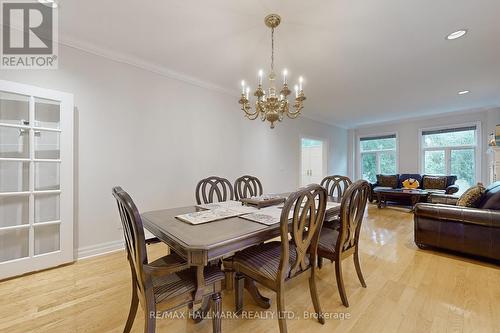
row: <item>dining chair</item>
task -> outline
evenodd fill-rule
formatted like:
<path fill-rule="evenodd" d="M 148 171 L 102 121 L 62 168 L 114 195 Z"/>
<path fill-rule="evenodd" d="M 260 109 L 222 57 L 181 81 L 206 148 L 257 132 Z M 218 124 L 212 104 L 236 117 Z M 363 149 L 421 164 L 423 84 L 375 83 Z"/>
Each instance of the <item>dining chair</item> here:
<path fill-rule="evenodd" d="M 260 181 L 257 177 L 248 175 L 244 175 L 236 179 L 235 184 L 234 182 L 235 199 L 238 200 L 255 196 L 261 196 L 263 193 L 263 189 L 262 185 Z"/>
<path fill-rule="evenodd" d="M 362 286 L 366 289 L 366 284 L 362 274 L 359 259 L 359 240 L 360 232 L 367 201 L 370 191 L 370 186 L 368 182 L 364 180 L 358 180 L 348 187 L 343 196 L 341 201 L 340 216 L 340 229 L 323 228 L 320 233 L 318 251 L 318 259 L 325 258 L 335 262 L 335 272 L 337 284 L 341 299 L 344 306 L 349 307 L 343 280 L 341 261 L 349 256 L 353 256 L 356 270 L 359 279 Z"/>
<path fill-rule="evenodd" d="M 211 298 L 213 314 L 213 332 L 221 332 L 221 285 L 224 275 L 217 266 L 208 266 L 204 268 L 204 286 L 197 286 L 195 267 L 189 267 L 185 260 L 175 253 L 170 254 L 153 261 L 149 263 L 146 249 L 143 226 L 138 210 L 130 196 L 120 187 L 113 187 L 112 194 L 116 199 L 125 237 L 127 256 L 130 265 L 132 278 L 132 298 L 128 318 L 124 329 L 124 333 L 130 332 L 134 321 L 139 303 L 141 304 L 145 317 L 144 333 L 155 333 L 156 319 L 156 305 L 162 303 L 162 309 L 173 310 L 186 305 L 192 307 L 195 292 L 205 298 Z"/>
<path fill-rule="evenodd" d="M 321 182 L 321 186 L 325 187 L 329 196 L 336 197 L 340 200 L 349 186 L 353 183 L 352 182 L 349 177 L 337 175 L 329 176 L 324 178 Z"/>
<path fill-rule="evenodd" d="M 313 305 L 319 322 L 324 324 L 324 318 L 321 310 L 316 287 L 316 268 L 317 259 L 316 254 L 319 241 L 319 234 L 324 218 L 326 208 L 327 194 L 325 189 L 316 184 L 312 184 L 291 194 L 285 203 L 281 213 L 280 222 L 280 229 L 281 241 L 273 241 L 248 248 L 237 253 L 231 259 L 231 265 L 236 273 L 235 284 L 235 297 L 236 313 L 241 312 L 243 304 L 243 288 L 245 279 L 259 283 L 276 292 L 279 328 L 281 333 L 287 332 L 285 313 L 285 282 L 310 268 L 311 274 L 309 280 L 309 287 Z"/>
<path fill-rule="evenodd" d="M 230 200 L 234 200 L 234 193 L 232 184 L 227 179 L 215 176 L 211 176 L 211 177 L 200 180 L 196 187 L 195 194 L 197 204 L 205 204 Z"/>

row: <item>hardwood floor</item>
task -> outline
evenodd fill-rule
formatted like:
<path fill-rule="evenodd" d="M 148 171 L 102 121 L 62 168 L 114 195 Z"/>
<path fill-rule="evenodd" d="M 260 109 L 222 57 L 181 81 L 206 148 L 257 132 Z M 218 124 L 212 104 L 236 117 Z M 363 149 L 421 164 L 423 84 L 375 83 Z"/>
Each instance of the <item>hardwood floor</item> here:
<path fill-rule="evenodd" d="M 314 313 L 309 293 L 306 274 L 288 282 L 285 300 L 286 308 L 301 319 L 288 321 L 288 332 L 500 332 L 500 267 L 495 265 L 447 254 L 418 249 L 413 242 L 413 215 L 397 208 L 377 209 L 375 205 L 370 205 L 362 230 L 360 245 L 362 268 L 368 288 L 362 288 L 357 278 L 352 259 L 343 262 L 346 289 L 351 307 L 345 308 L 341 303 L 336 285 L 333 265 L 326 260 L 317 280 L 322 310 L 332 316 L 344 316 L 344 319 L 327 319 L 325 325 L 320 325 L 314 318 L 304 319 L 304 312 Z M 130 273 L 124 250 L 114 253 L 80 261 L 74 264 L 18 278 L 0 282 L 0 332 L 16 333 L 37 332 L 122 332 L 128 313 L 130 298 Z M 255 306 L 249 296 L 245 295 L 244 309 L 249 312 L 247 318 L 223 319 L 223 332 L 278 332 L 277 319 L 270 317 L 270 313 Z M 210 319 L 196 325 L 189 319 L 158 319 L 156 332 L 212 332 Z M 234 307 L 232 292 L 223 292 L 223 311 L 232 311 Z M 158 257 L 167 251 L 161 243 L 149 247 L 152 257 Z M 142 332 L 143 325 L 142 312 L 140 308 L 132 332 Z M 273 293 L 262 288 L 262 293 L 272 299 L 273 305 L 269 311 L 276 311 Z M 269 319 L 254 319 L 251 315 L 263 317 L 267 313 Z"/>

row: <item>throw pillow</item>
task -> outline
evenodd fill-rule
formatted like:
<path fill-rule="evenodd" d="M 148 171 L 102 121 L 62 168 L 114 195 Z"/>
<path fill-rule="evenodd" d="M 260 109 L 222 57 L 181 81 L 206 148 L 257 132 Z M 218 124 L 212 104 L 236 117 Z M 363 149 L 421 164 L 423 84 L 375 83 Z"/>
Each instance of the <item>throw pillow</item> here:
<path fill-rule="evenodd" d="M 442 190 L 446 189 L 447 185 L 447 177 L 445 176 L 425 176 L 423 179 L 423 188 L 427 190 L 428 189 L 438 189 Z"/>
<path fill-rule="evenodd" d="M 378 186 L 385 187 L 397 188 L 398 182 L 398 175 L 377 175 L 377 182 Z"/>
<path fill-rule="evenodd" d="M 485 191 L 485 187 L 480 183 L 476 184 L 478 185 L 472 187 L 465 191 L 462 195 L 458 200 L 456 204 L 458 206 L 467 207 L 471 207 L 476 208 L 480 200 Z"/>

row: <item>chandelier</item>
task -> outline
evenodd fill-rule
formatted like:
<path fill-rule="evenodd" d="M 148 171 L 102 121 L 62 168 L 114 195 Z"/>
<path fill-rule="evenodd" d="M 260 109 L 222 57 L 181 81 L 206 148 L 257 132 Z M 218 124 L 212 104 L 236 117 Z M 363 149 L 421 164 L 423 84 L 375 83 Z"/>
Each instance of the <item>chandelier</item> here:
<path fill-rule="evenodd" d="M 283 72 L 283 85 L 279 93 L 276 87 L 276 75 L 274 71 L 274 29 L 281 23 L 281 17 L 276 14 L 271 14 L 265 17 L 265 23 L 267 27 L 271 28 L 271 68 L 268 76 L 269 84 L 268 90 L 263 89 L 263 72 L 261 69 L 258 74 L 258 86 L 253 94 L 256 98 L 254 111 L 252 111 L 252 107 L 249 99 L 250 87 L 246 85 L 244 80 L 241 83 L 241 96 L 239 103 L 247 118 L 251 120 L 255 120 L 260 116 L 262 121 L 269 121 L 271 124 L 270 128 L 274 128 L 276 121 L 282 121 L 285 115 L 292 119 L 297 118 L 303 108 L 303 102 L 306 98 L 303 92 L 303 79 L 299 76 L 299 84 L 294 86 L 295 94 L 295 98 L 292 111 L 287 97 L 292 93 L 288 86 L 287 76 L 288 74 L 286 68 Z"/>

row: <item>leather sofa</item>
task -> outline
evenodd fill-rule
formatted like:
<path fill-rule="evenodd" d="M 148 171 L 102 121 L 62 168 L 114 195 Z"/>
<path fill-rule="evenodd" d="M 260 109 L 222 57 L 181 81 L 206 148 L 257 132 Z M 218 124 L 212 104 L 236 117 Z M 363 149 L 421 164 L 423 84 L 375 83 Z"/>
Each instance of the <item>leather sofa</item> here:
<path fill-rule="evenodd" d="M 500 257 L 500 181 L 492 184 L 487 188 L 476 208 L 461 207 L 452 205 L 422 203 L 416 204 L 414 218 L 414 239 L 417 246 L 421 248 L 432 247 L 449 250 L 471 255 L 484 257 L 498 261 Z"/>
<path fill-rule="evenodd" d="M 406 180 L 410 178 L 418 180 L 420 185 L 418 189 L 424 189 L 437 194 L 446 194 L 448 195 L 453 194 L 459 191 L 459 187 L 455 183 L 457 179 L 457 176 L 435 176 L 431 175 L 409 174 L 397 174 L 393 175 L 377 175 L 377 183 L 371 183 L 371 192 L 369 198 L 370 202 L 375 201 L 377 197 L 373 190 L 378 187 L 401 188 L 403 187 L 402 183 Z M 430 177 L 435 178 L 446 178 L 442 186 L 431 188 L 425 188 L 425 179 Z M 402 199 L 394 197 L 394 200 L 389 201 L 397 201 Z"/>

